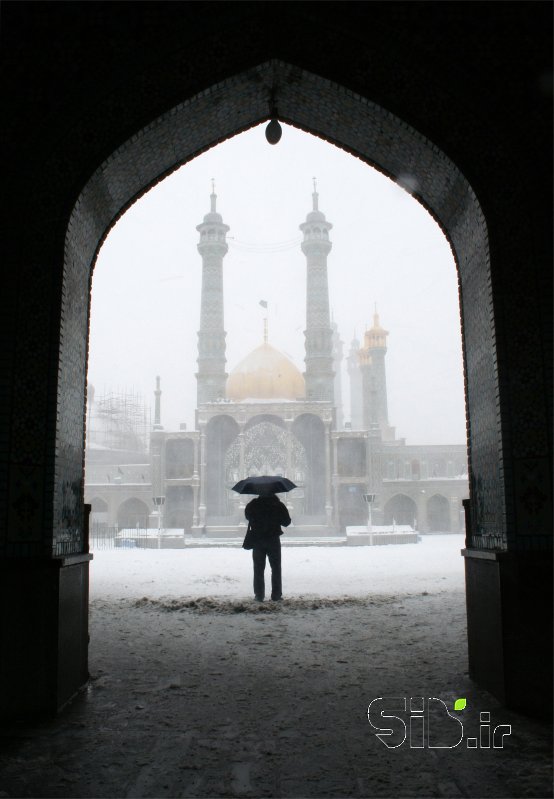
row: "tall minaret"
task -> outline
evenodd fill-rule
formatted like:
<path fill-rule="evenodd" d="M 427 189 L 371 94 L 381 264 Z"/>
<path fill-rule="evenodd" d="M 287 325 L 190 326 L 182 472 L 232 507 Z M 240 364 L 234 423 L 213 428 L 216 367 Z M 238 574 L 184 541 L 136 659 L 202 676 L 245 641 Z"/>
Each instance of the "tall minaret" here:
<path fill-rule="evenodd" d="M 342 392 L 342 371 L 343 349 L 343 343 L 340 337 L 337 324 L 333 321 L 331 325 L 333 337 L 333 359 L 334 381 L 334 400 L 336 407 L 336 430 L 342 430 L 344 426 Z"/>
<path fill-rule="evenodd" d="M 362 375 L 363 421 L 364 428 L 369 430 L 378 426 L 384 438 L 389 438 L 387 398 L 385 359 L 388 332 L 380 326 L 378 313 L 374 312 L 374 318 L 373 327 L 364 334 L 364 347 L 359 350 L 359 362 Z"/>
<path fill-rule="evenodd" d="M 362 377 L 359 364 L 359 355 L 360 343 L 355 337 L 351 343 L 349 353 L 347 359 L 347 367 L 350 380 L 350 410 L 351 426 L 352 430 L 363 430 L 362 397 Z"/>
<path fill-rule="evenodd" d="M 329 240 L 329 234 L 332 224 L 326 221 L 324 214 L 318 210 L 318 195 L 314 178 L 313 209 L 307 216 L 306 222 L 299 226 L 304 235 L 301 247 L 307 259 L 306 329 L 305 334 L 305 369 L 306 400 L 310 400 L 334 402 L 334 385 L 332 332 L 330 320 L 327 271 L 327 256 L 333 246 Z"/>
<path fill-rule="evenodd" d="M 224 316 L 223 281 L 222 260 L 227 252 L 226 234 L 230 228 L 224 224 L 221 215 L 216 212 L 216 198 L 214 184 L 212 179 L 211 209 L 197 229 L 200 234 L 198 250 L 202 257 L 202 280 L 200 326 L 198 337 L 197 405 L 215 401 L 225 396 L 226 371 Z"/>

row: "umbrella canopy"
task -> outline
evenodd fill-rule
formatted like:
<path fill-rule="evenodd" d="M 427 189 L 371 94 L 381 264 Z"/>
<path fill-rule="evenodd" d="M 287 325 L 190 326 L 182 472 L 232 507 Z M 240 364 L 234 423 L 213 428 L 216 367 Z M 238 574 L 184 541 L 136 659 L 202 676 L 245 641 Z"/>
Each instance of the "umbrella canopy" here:
<path fill-rule="evenodd" d="M 253 476 L 240 481 L 231 489 L 241 494 L 249 494 L 266 495 L 287 492 L 297 487 L 294 483 L 285 477 L 277 476 Z"/>

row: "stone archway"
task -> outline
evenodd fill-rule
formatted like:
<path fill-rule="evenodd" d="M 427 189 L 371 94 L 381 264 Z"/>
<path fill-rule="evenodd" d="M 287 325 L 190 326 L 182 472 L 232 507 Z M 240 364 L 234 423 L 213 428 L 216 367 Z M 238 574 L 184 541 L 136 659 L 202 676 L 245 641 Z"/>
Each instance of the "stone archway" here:
<path fill-rule="evenodd" d="M 137 528 L 144 529 L 148 528 L 148 522 L 150 511 L 146 504 L 142 500 L 132 497 L 121 503 L 117 511 L 117 525 L 120 530 L 126 528 Z"/>
<path fill-rule="evenodd" d="M 87 304 L 78 302 L 89 283 L 96 254 L 105 236 L 126 208 L 154 184 L 202 150 L 268 117 L 268 89 L 273 86 L 279 97 L 279 112 L 282 119 L 333 142 L 411 188 L 414 196 L 428 207 L 452 244 L 459 271 L 464 332 L 467 413 L 470 421 L 469 453 L 474 512 L 472 521 L 483 542 L 488 536 L 506 546 L 505 532 L 501 434 L 497 392 L 495 345 L 486 223 L 473 190 L 458 169 L 439 149 L 398 118 L 368 100 L 288 63 L 268 62 L 225 81 L 158 118 L 124 144 L 99 167 L 81 193 L 71 216 L 66 240 L 62 306 L 63 332 L 60 349 L 60 377 L 58 387 L 58 436 L 68 443 L 63 451 L 65 474 L 71 473 L 77 482 L 81 476 L 85 398 L 84 368 L 79 392 L 75 388 L 74 363 L 86 364 Z M 82 513 L 79 502 L 58 484 L 54 508 L 55 552 L 80 552 L 82 545 Z M 491 443 L 471 434 L 485 427 L 494 438 L 498 468 L 491 470 Z"/>
<path fill-rule="evenodd" d="M 409 525 L 417 528 L 417 507 L 415 501 L 407 495 L 401 494 L 396 494 L 387 501 L 384 507 L 384 525 Z"/>
<path fill-rule="evenodd" d="M 427 505 L 427 518 L 428 528 L 430 532 L 447 532 L 451 530 L 450 505 L 448 499 L 442 495 L 436 494 L 429 498 Z"/>
<path fill-rule="evenodd" d="M 51 380 L 57 405 L 49 409 L 48 436 L 52 442 L 48 478 L 53 499 L 42 515 L 39 503 L 20 539 L 12 532 L 8 554 L 78 555 L 83 549 L 82 467 L 83 462 L 88 321 L 88 298 L 92 268 L 101 243 L 120 215 L 150 187 L 202 151 L 268 117 L 268 97 L 272 87 L 278 95 L 280 118 L 339 146 L 403 184 L 433 214 L 450 241 L 458 268 L 463 326 L 471 492 L 472 526 L 468 539 L 484 549 L 505 549 L 516 541 L 514 472 L 504 468 L 504 446 L 511 447 L 509 424 L 503 428 L 500 415 L 512 395 L 506 381 L 499 387 L 496 346 L 495 324 L 502 328 L 493 304 L 487 228 L 482 209 L 468 181 L 439 148 L 393 114 L 348 89 L 289 64 L 273 60 L 224 80 L 186 100 L 140 130 L 130 130 L 131 137 L 100 164 L 81 192 L 73 209 L 59 207 L 64 223 L 70 213 L 66 234 L 63 273 L 56 287 L 56 330 L 54 359 L 57 378 Z M 20 431 L 36 430 L 36 407 L 30 402 L 22 406 L 16 422 Z M 70 696 L 86 675 L 86 659 L 81 658 L 62 695 Z M 17 370 L 20 385 L 29 359 L 24 351 Z M 40 539 L 39 525 L 53 532 L 53 541 Z M 75 606 L 82 628 L 86 631 L 86 611 Z M 486 656 L 478 668 L 486 676 L 490 670 Z M 480 571 L 474 585 L 486 583 L 486 575 Z M 46 368 L 48 352 L 40 363 Z M 475 608 L 481 599 L 476 589 Z M 148 106 L 142 118 L 148 121 Z M 83 557 L 83 571 L 89 568 Z"/>
<path fill-rule="evenodd" d="M 268 88 L 275 86 L 281 116 L 346 148 L 392 175 L 418 176 L 417 192 L 449 234 L 458 260 L 465 348 L 472 491 L 472 522 L 466 555 L 470 673 L 503 700 L 540 712 L 551 707 L 552 676 L 549 672 L 551 616 L 551 364 L 552 360 L 551 179 L 551 6 L 538 3 L 532 15 L 525 4 L 486 4 L 453 14 L 446 4 L 261 4 L 221 4 L 210 18 L 168 3 L 159 14 L 148 4 L 137 4 L 128 12 L 111 4 L 81 4 L 78 13 L 59 4 L 40 15 L 27 4 L 8 4 L 4 16 L 6 151 L 5 277 L 2 294 L 7 331 L 2 384 L 2 463 L 0 545 L 6 570 L 3 681 L 12 688 L 1 704 L 16 713 L 60 706 L 86 678 L 86 553 L 71 555 L 71 567 L 62 553 L 78 553 L 82 534 L 82 441 L 86 351 L 87 275 L 103 233 L 127 204 L 176 164 L 268 115 Z M 324 77 L 314 77 L 299 68 L 255 67 L 276 56 Z M 70 593 L 70 576 L 80 569 L 80 600 Z M 450 167 L 437 147 L 453 159 L 467 179 Z M 47 608 L 43 600 L 59 593 L 63 600 Z M 428 135 L 427 141 L 408 128 L 401 118 Z M 397 115 L 392 116 L 363 98 L 370 98 Z M 469 180 L 487 217 L 485 224 Z M 489 235 L 492 270 L 486 256 Z M 65 239 L 68 263 L 62 268 Z M 162 129 L 154 121 L 166 114 Z"/>
<path fill-rule="evenodd" d="M 108 512 L 108 505 L 107 501 L 98 496 L 94 496 L 90 501 L 91 507 L 91 513 L 99 514 Z"/>
<path fill-rule="evenodd" d="M 107 528 L 109 516 L 109 506 L 107 500 L 99 496 L 95 496 L 90 500 L 91 510 L 89 524 L 90 530 L 93 531 L 101 527 Z"/>
<path fill-rule="evenodd" d="M 264 419 L 246 428 L 242 440 L 236 438 L 227 451 L 225 457 L 225 476 L 227 483 L 231 484 L 250 475 L 276 474 L 286 476 L 296 482 L 303 482 L 306 470 L 306 452 L 296 437 L 281 426 Z"/>

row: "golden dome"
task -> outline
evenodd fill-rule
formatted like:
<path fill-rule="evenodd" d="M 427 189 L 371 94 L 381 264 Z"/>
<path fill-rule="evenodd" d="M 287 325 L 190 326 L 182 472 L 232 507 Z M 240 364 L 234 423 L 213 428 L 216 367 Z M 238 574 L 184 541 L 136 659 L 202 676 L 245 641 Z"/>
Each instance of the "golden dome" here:
<path fill-rule="evenodd" d="M 249 399 L 294 400 L 305 398 L 305 386 L 303 376 L 293 363 L 284 355 L 266 342 L 254 350 L 239 363 L 230 373 L 226 385 L 226 394 L 227 398 L 237 402 Z"/>

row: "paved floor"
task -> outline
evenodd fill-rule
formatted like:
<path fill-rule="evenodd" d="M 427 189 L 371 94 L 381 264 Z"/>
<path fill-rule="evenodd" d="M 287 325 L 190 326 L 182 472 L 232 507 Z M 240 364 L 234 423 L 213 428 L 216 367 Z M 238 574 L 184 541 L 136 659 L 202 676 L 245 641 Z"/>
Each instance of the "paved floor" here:
<path fill-rule="evenodd" d="M 408 596 L 386 595 L 348 601 L 294 599 L 284 603 L 199 601 L 195 603 L 148 601 L 112 603 L 96 599 L 91 610 L 91 681 L 88 688 L 58 719 L 32 727 L 16 725 L 2 731 L 3 749 L 0 761 L 0 797 L 396 797 L 546 797 L 551 795 L 551 740 L 549 727 L 505 710 L 488 694 L 477 689 L 467 677 L 464 637 L 465 612 L 463 591 Z M 465 738 L 455 749 L 411 748 L 408 741 L 394 749 L 385 747 L 367 721 L 368 702 L 379 696 L 441 698 L 451 709 L 456 698 L 465 697 L 468 704 L 462 714 Z M 492 724 L 512 724 L 503 749 L 467 749 L 466 738 L 477 734 L 479 711 L 490 711 Z"/>

